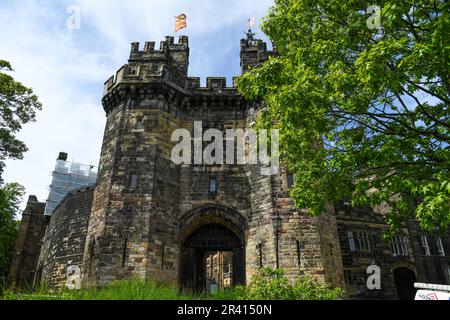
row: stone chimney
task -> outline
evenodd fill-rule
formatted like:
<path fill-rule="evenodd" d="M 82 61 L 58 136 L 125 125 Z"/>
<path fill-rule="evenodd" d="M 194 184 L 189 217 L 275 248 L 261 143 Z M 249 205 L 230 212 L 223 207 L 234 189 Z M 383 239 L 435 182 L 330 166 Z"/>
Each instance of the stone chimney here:
<path fill-rule="evenodd" d="M 68 155 L 68 154 L 64 152 L 60 152 L 57 160 L 66 161 L 67 161 Z"/>

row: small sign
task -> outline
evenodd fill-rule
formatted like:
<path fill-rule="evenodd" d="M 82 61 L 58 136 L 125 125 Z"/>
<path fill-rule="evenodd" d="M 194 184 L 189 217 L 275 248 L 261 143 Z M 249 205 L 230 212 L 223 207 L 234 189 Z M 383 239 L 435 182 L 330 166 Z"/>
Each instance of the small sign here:
<path fill-rule="evenodd" d="M 449 301 L 450 299 L 450 293 L 448 292 L 438 291 L 422 290 L 418 290 L 415 297 L 415 300 L 444 300 Z"/>

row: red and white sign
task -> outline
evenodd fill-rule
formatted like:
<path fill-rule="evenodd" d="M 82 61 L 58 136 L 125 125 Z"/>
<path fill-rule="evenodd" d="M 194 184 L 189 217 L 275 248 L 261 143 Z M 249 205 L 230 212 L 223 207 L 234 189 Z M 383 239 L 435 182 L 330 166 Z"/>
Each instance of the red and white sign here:
<path fill-rule="evenodd" d="M 448 292 L 438 291 L 422 290 L 418 290 L 416 294 L 415 300 L 444 300 L 449 301 L 450 299 L 450 293 Z"/>

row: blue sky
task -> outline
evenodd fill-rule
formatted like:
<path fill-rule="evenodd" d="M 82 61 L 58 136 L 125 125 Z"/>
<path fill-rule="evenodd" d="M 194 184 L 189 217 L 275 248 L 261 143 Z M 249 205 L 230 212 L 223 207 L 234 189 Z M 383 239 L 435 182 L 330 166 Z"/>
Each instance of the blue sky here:
<path fill-rule="evenodd" d="M 0 0 L 0 58 L 11 62 L 15 70 L 13 76 L 27 86 L 32 87 L 43 104 L 43 111 L 39 112 L 36 123 L 25 126 L 19 136 L 30 149 L 21 161 L 8 161 L 4 176 L 5 182 L 18 182 L 25 186 L 27 195 L 34 194 L 41 201 L 45 201 L 48 195 L 48 187 L 57 155 L 61 151 L 69 152 L 69 159 L 88 164 L 98 165 L 105 120 L 105 116 L 101 103 L 104 82 L 127 62 L 131 42 L 162 41 L 166 35 L 188 35 L 191 51 L 189 72 L 191 76 L 200 76 L 204 84 L 206 76 L 226 76 L 230 85 L 232 77 L 239 74 L 239 43 L 249 17 L 256 17 L 257 25 L 266 14 L 273 0 L 166 0 L 162 1 L 150 0 L 82 0 L 76 1 Z M 66 11 L 72 5 L 77 5 L 81 11 L 80 29 L 71 31 L 67 27 L 67 19 L 72 15 Z M 173 32 L 174 16 L 184 12 L 188 17 L 188 27 L 177 34 Z M 266 40 L 256 26 L 257 36 Z"/>

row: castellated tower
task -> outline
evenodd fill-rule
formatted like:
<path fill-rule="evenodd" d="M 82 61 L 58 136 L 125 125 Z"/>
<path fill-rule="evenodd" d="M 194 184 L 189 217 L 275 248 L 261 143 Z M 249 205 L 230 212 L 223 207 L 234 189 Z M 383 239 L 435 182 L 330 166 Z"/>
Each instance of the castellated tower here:
<path fill-rule="evenodd" d="M 175 164 L 171 159 L 172 148 L 178 143 L 170 140 L 175 129 L 187 129 L 194 138 L 194 121 L 201 121 L 203 130 L 214 128 L 224 132 L 228 129 L 247 129 L 253 127 L 259 108 L 257 104 L 245 101 L 235 87 L 226 87 L 226 78 L 216 77 L 207 78 L 206 87 L 201 87 L 199 78 L 188 77 L 189 55 L 188 37 L 182 36 L 176 44 L 173 37 L 167 37 L 156 51 L 154 42 L 147 42 L 142 50 L 133 42 L 129 61 L 105 85 L 103 104 L 107 117 L 97 182 L 89 224 L 82 266 L 83 285 L 102 285 L 111 281 L 136 276 L 201 290 L 214 279 L 207 279 L 206 262 L 217 253 L 227 252 L 230 261 L 225 270 L 232 285 L 243 284 L 262 267 L 279 267 L 285 269 L 290 278 L 308 274 L 337 286 L 343 286 L 343 272 L 335 216 L 325 213 L 321 218 L 313 218 L 295 209 L 288 193 L 288 177 L 282 168 L 278 174 L 270 176 L 261 175 L 261 165 L 236 165 Z M 265 42 L 251 39 L 241 40 L 241 66 L 243 72 L 265 61 L 272 53 L 268 51 Z M 277 215 L 282 219 L 279 233 L 274 226 Z"/>

